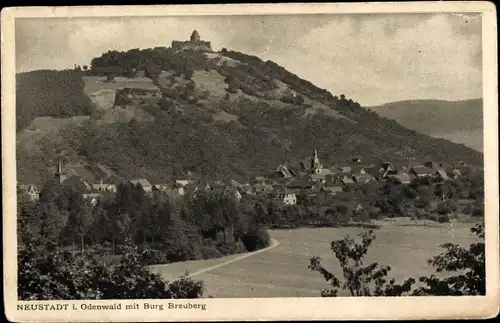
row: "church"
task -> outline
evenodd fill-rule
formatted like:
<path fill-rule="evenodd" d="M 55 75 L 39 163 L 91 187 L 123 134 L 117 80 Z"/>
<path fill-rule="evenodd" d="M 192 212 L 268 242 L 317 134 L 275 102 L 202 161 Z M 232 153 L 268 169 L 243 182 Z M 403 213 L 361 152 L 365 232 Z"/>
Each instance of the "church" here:
<path fill-rule="evenodd" d="M 172 49 L 179 51 L 184 51 L 188 50 L 191 51 L 212 52 L 211 42 L 202 40 L 197 30 L 194 30 L 191 35 L 190 40 L 186 41 L 178 41 L 176 40 L 172 41 Z"/>
<path fill-rule="evenodd" d="M 322 164 L 319 159 L 318 154 L 316 149 L 315 149 L 310 160 L 310 167 L 311 168 L 307 169 L 304 164 L 305 171 L 306 169 L 309 173 L 309 176 L 312 181 L 315 182 L 321 181 L 322 182 L 324 181 L 326 176 L 329 175 L 333 175 L 333 172 L 328 168 L 324 168 Z"/>

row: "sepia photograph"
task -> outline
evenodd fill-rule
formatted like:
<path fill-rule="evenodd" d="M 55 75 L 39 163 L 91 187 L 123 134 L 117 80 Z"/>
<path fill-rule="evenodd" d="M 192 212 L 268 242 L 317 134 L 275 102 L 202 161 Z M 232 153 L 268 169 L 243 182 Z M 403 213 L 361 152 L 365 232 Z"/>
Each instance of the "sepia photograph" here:
<path fill-rule="evenodd" d="M 234 307 L 217 318 L 248 319 L 311 319 L 304 304 L 316 304 L 332 319 L 335 312 L 325 310 L 339 300 L 355 309 L 357 301 L 375 301 L 430 302 L 458 299 L 462 308 L 484 297 L 483 307 L 469 308 L 472 316 L 497 315 L 499 306 L 497 73 L 495 6 L 486 2 L 440 5 L 429 11 L 383 5 L 267 5 L 242 7 L 234 6 L 172 6 L 56 8 L 14 8 L 2 12 L 2 129 L 5 263 L 13 263 L 4 273 L 5 287 L 11 294 L 12 314 L 35 320 L 84 320 L 100 313 L 103 320 L 135 320 L 196 319 L 212 319 L 218 309 Z M 274 301 L 281 302 L 279 314 L 266 315 Z"/>

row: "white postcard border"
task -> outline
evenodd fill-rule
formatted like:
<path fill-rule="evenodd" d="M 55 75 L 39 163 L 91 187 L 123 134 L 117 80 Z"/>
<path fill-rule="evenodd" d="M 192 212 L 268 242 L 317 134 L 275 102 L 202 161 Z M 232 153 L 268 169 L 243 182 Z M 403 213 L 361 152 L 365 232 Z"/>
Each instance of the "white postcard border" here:
<path fill-rule="evenodd" d="M 478 318 L 492 317 L 498 314 L 500 284 L 499 264 L 498 159 L 498 110 L 496 10 L 494 4 L 489 2 L 440 2 L 308 4 L 211 5 L 170 6 L 76 7 L 43 7 L 9 8 L 2 10 L 1 20 L 2 42 L 2 165 L 3 171 L 2 186 L 3 190 L 4 294 L 6 314 L 11 321 L 49 321 L 53 322 L 86 321 L 150 321 L 283 320 L 377 319 L 427 319 Z M 34 302 L 38 304 L 68 304 L 69 309 L 76 305 L 79 310 L 57 311 L 29 311 L 17 310 L 18 305 L 33 303 L 17 301 L 16 220 L 15 97 L 15 42 L 14 19 L 25 17 L 95 17 L 189 15 L 242 15 L 356 13 L 405 13 L 410 12 L 481 12 L 483 27 L 483 74 L 485 179 L 486 269 L 487 295 L 479 297 L 465 297 L 331 298 L 264 298 L 173 300 L 60 301 Z M 206 304 L 206 310 L 168 310 L 161 311 L 133 310 L 81 310 L 81 304 L 108 304 L 113 303 L 127 304 L 138 303 L 164 304 L 168 308 L 168 303 L 183 304 Z"/>

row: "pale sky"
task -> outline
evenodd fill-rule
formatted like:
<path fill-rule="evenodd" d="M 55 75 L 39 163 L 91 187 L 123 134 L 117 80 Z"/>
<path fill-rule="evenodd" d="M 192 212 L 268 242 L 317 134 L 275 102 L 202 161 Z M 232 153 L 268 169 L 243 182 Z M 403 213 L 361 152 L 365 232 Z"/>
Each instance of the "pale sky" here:
<path fill-rule="evenodd" d="M 219 50 L 223 47 L 258 56 L 262 59 L 275 61 L 293 73 L 336 95 L 343 94 L 365 106 L 412 99 L 433 99 L 456 100 L 482 97 L 482 82 L 481 19 L 479 14 L 346 14 L 338 15 L 317 15 L 263 16 L 136 17 L 116 18 L 16 18 L 16 71 L 21 72 L 39 69 L 58 69 L 71 68 L 75 65 L 89 65 L 92 58 L 110 50 L 123 50 L 161 46 L 169 47 L 172 40 L 187 40 L 194 29 L 198 30 L 202 39 L 211 41 L 214 50 Z"/>

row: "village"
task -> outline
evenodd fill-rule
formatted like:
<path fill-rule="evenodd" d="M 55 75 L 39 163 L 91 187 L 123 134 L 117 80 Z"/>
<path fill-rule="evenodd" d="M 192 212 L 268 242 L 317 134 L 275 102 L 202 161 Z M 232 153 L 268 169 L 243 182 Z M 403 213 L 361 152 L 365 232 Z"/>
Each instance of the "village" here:
<path fill-rule="evenodd" d="M 366 164 L 359 158 L 353 158 L 351 162 L 343 166 L 333 167 L 324 167 L 320 160 L 317 150 L 314 150 L 309 159 L 304 160 L 294 167 L 282 164 L 268 174 L 257 176 L 251 181 L 246 183 L 240 183 L 233 179 L 227 182 L 219 180 L 208 182 L 196 179 L 196 175 L 189 173 L 184 177 L 176 179 L 170 183 L 154 183 L 144 178 L 135 178 L 125 181 L 135 186 L 140 185 L 144 192 L 152 197 L 163 195 L 169 200 L 173 201 L 188 197 L 194 198 L 198 192 L 202 191 L 228 195 L 239 201 L 244 197 L 270 200 L 280 206 L 296 205 L 299 195 L 311 198 L 328 197 L 336 197 L 346 200 L 352 198 L 354 192 L 367 187 L 379 187 L 385 183 L 408 185 L 414 179 L 429 179 L 435 183 L 448 182 L 477 171 L 474 167 L 461 162 L 454 165 L 445 165 L 432 162 L 419 163 L 415 162 L 396 165 L 390 162 L 383 162 L 379 164 Z M 54 175 L 57 182 L 62 185 L 72 185 L 83 192 L 83 197 L 89 201 L 95 207 L 104 196 L 111 196 L 117 192 L 117 186 L 124 182 L 111 177 L 102 179 L 97 183 L 91 183 L 77 175 L 67 176 L 61 158 L 58 158 L 57 169 Z M 18 189 L 18 196 L 24 196 L 33 202 L 39 199 L 41 187 L 35 184 L 19 184 Z M 459 204 L 474 204 L 472 199 L 460 199 Z"/>

